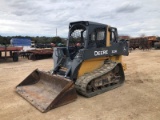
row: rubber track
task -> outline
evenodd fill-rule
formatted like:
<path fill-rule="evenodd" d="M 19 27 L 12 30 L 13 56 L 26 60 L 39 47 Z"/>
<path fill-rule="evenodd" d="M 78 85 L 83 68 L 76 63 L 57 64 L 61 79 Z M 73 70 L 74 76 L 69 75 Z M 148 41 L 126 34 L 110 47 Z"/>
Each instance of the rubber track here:
<path fill-rule="evenodd" d="M 115 88 L 121 85 L 124 82 L 117 84 L 116 84 L 112 86 L 105 87 L 99 90 L 97 90 L 93 92 L 88 93 L 86 90 L 88 83 L 94 79 L 95 79 L 102 76 L 103 75 L 107 74 L 108 73 L 114 69 L 118 63 L 114 62 L 108 62 L 106 63 L 100 68 L 93 71 L 94 72 L 87 73 L 80 77 L 76 80 L 75 85 L 77 92 L 78 92 L 83 95 L 87 97 L 92 97 L 98 94 L 100 94 L 107 91 Z"/>

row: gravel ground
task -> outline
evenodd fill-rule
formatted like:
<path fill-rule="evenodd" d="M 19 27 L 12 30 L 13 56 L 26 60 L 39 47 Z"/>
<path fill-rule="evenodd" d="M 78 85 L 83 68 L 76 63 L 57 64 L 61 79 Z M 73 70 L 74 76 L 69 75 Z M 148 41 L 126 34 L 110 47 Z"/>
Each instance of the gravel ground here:
<path fill-rule="evenodd" d="M 1 60 L 0 63 L 0 101 L 1 105 L 0 110 L 0 119 L 3 120 L 49 120 L 53 119 L 54 120 L 133 120 L 160 120 L 160 58 L 160 51 L 156 50 L 144 51 L 136 50 L 131 52 L 129 56 L 123 58 L 124 62 L 127 63 L 127 69 L 125 72 L 126 80 L 123 86 L 97 96 L 90 98 L 86 98 L 79 95 L 76 101 L 61 107 L 52 110 L 46 113 L 41 113 L 15 92 L 15 86 L 19 84 L 23 79 L 35 69 L 38 68 L 45 71 L 52 69 L 53 65 L 53 60 L 51 59 L 32 61 L 22 58 L 21 57 L 19 62 L 13 62 L 9 60 L 5 62 Z"/>

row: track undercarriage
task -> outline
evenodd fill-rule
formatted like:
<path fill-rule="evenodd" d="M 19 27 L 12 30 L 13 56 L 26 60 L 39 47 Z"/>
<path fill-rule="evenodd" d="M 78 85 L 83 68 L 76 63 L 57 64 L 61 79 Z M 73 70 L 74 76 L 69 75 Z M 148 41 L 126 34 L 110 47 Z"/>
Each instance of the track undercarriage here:
<path fill-rule="evenodd" d="M 76 90 L 81 94 L 87 97 L 91 97 L 102 93 L 115 88 L 123 84 L 124 80 L 124 74 L 122 66 L 120 63 L 112 62 L 111 61 L 106 63 L 102 66 L 102 67 L 89 73 L 84 74 L 83 76 L 79 77 L 75 83 Z"/>

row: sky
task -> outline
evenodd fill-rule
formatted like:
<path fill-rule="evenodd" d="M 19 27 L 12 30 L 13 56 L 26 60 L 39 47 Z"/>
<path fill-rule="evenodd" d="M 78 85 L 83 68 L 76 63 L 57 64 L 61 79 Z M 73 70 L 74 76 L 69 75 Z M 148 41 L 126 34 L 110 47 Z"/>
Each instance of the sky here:
<path fill-rule="evenodd" d="M 97 22 L 109 25 L 118 29 L 119 35 L 128 35 L 132 37 L 137 37 L 143 35 L 149 36 L 153 35 L 160 36 L 160 0 L 0 0 L 0 36 L 13 36 L 17 35 L 26 36 L 45 36 L 52 37 L 56 35 L 56 27 L 57 29 L 57 35 L 61 37 L 68 37 L 68 26 L 70 22 L 79 21 L 90 21 Z"/>

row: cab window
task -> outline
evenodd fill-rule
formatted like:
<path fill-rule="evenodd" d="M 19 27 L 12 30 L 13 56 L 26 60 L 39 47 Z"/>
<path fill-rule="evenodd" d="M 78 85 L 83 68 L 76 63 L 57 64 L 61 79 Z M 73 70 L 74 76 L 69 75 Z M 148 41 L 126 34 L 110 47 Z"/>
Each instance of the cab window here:
<path fill-rule="evenodd" d="M 101 31 L 97 31 L 97 40 L 104 40 L 105 38 L 105 31 L 103 30 L 99 30 Z"/>
<path fill-rule="evenodd" d="M 101 30 L 97 30 L 96 35 L 96 40 L 97 48 L 101 47 L 105 47 L 106 45 L 105 34 L 105 30 L 103 29 L 99 29 Z"/>

